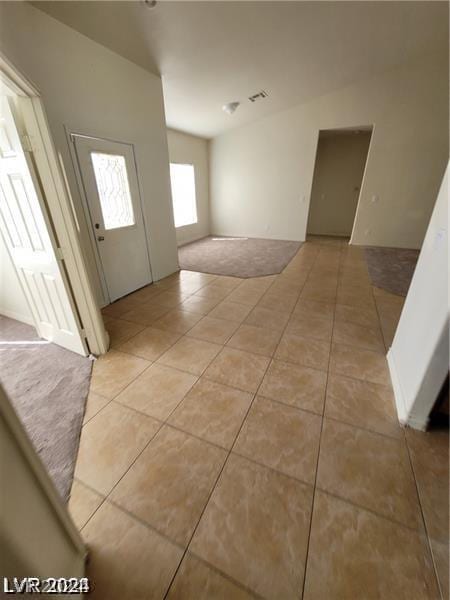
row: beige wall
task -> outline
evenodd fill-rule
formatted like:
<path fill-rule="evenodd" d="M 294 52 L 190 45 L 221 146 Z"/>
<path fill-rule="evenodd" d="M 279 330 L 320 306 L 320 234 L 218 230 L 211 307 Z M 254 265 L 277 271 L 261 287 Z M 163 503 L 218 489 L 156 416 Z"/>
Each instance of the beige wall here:
<path fill-rule="evenodd" d="M 65 128 L 85 134 L 128 142 L 134 145 L 141 192 L 144 204 L 144 215 L 147 226 L 152 271 L 154 280 L 164 277 L 177 269 L 176 239 L 171 206 L 168 153 L 161 80 L 148 72 L 57 21 L 25 2 L 0 2 L 0 48 L 2 53 L 35 84 L 42 94 L 54 143 L 63 160 L 80 226 L 80 235 L 98 298 L 101 298 L 101 291 L 71 157 Z"/>
<path fill-rule="evenodd" d="M 211 230 L 216 234 L 304 240 L 305 236 L 318 134 L 319 130 L 374 125 L 374 129 L 355 227 L 353 243 L 360 244 L 417 248 L 421 245 L 444 171 L 448 154 L 448 55 L 424 57 L 416 62 L 323 96 L 214 138 L 210 144 Z M 372 202 L 373 195 L 378 197 L 378 202 Z"/>
<path fill-rule="evenodd" d="M 352 230 L 371 136 L 369 132 L 331 134 L 327 133 L 320 133 L 314 170 L 307 230 L 309 234 L 337 235 L 350 237 Z"/>
<path fill-rule="evenodd" d="M 209 210 L 208 141 L 202 138 L 193 136 L 174 130 L 168 129 L 167 132 L 170 162 L 179 163 L 190 164 L 194 165 L 196 192 L 198 222 L 195 224 L 177 228 L 176 233 L 178 245 L 184 244 L 206 236 L 210 233 Z"/>
<path fill-rule="evenodd" d="M 84 561 L 86 552 L 81 539 L 53 485 L 0 384 L 0 469 L 2 480 L 2 486 L 0 504 L 0 561 L 1 585 L 3 590 L 3 577 L 83 577 L 85 568 Z"/>

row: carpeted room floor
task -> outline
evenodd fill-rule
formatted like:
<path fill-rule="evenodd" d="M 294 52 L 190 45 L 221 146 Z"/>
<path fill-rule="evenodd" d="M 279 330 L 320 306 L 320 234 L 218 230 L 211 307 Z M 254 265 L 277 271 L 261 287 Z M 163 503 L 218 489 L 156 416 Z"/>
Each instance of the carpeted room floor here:
<path fill-rule="evenodd" d="M 180 269 L 226 276 L 245 278 L 266 276 L 281 273 L 301 246 L 301 242 L 252 238 L 209 236 L 180 247 L 178 251 Z M 365 247 L 364 254 L 372 284 L 393 294 L 406 296 L 419 255 L 419 250 L 377 247 Z M 308 235 L 307 240 L 329 246 L 339 246 L 346 238 L 315 235 Z"/>
<path fill-rule="evenodd" d="M 92 364 L 90 360 L 39 338 L 34 328 L 0 315 L 0 381 L 41 459 L 53 480 L 62 498 L 67 501 L 70 492 L 78 449 L 79 440 L 91 375 Z"/>
<path fill-rule="evenodd" d="M 394 248 L 376 247 L 366 247 L 364 253 L 370 277 L 373 285 L 395 294 L 406 296 L 412 279 L 419 255 L 419 250 Z"/>
<path fill-rule="evenodd" d="M 209 236 L 180 247 L 178 252 L 180 269 L 220 275 L 244 278 L 267 276 L 280 273 L 284 269 L 300 248 L 301 242 L 252 238 Z"/>

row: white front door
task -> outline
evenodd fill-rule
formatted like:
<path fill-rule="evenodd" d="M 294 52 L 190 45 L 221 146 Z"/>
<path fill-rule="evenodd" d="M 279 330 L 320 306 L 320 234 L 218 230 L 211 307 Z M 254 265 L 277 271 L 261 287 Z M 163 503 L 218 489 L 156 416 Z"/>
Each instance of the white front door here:
<path fill-rule="evenodd" d="M 78 320 L 75 306 L 61 260 L 62 256 L 56 257 L 56 244 L 47 213 L 39 180 L 35 173 L 30 152 L 23 150 L 19 133 L 22 129 L 16 122 L 10 102 L 6 96 L 0 96 L 0 228 L 34 318 L 37 331 L 40 336 L 68 349 L 83 355 L 88 353 Z"/>
<path fill-rule="evenodd" d="M 128 294 L 152 282 L 146 235 L 141 206 L 133 149 L 132 145 L 78 135 L 73 135 L 74 142 L 88 207 L 90 219 L 110 302 Z"/>

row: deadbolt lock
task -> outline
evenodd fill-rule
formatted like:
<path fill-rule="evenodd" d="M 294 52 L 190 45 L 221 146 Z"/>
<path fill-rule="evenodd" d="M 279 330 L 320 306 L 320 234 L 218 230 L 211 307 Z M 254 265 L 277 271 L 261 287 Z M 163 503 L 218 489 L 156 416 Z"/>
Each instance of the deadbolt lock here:
<path fill-rule="evenodd" d="M 104 239 L 104 236 L 98 236 L 98 241 L 104 241 L 105 237 Z"/>

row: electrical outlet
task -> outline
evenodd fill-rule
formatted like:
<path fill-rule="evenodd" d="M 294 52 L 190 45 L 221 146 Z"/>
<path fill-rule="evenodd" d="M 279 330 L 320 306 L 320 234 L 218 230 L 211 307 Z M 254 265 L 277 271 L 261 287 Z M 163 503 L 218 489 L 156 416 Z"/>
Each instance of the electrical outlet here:
<path fill-rule="evenodd" d="M 369 236 L 370 232 L 371 234 L 371 229 L 369 228 L 365 230 L 364 234 L 366 237 Z"/>
<path fill-rule="evenodd" d="M 371 199 L 371 202 L 374 203 L 378 203 L 379 198 L 378 195 L 373 195 Z"/>
<path fill-rule="evenodd" d="M 446 230 L 442 228 L 440 228 L 436 233 L 434 241 L 434 248 L 436 249 L 440 247 L 445 241 L 446 237 Z"/>

